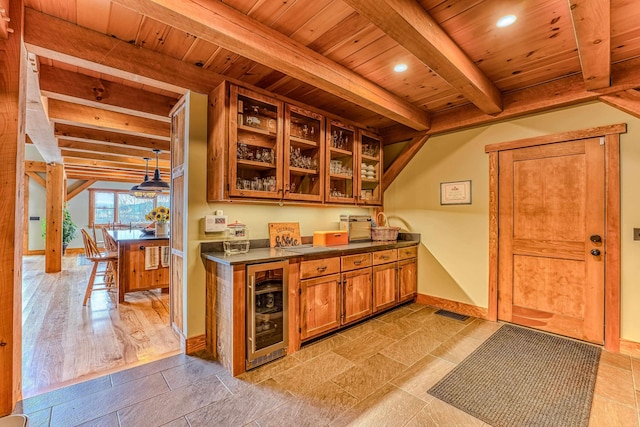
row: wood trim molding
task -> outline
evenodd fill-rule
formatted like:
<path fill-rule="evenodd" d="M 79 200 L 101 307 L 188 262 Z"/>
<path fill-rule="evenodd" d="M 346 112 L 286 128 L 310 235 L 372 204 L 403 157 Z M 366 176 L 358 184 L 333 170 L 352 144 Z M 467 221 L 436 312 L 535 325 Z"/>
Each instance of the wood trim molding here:
<path fill-rule="evenodd" d="M 626 133 L 627 127 L 626 123 L 617 124 L 598 127 L 575 131 L 571 131 L 549 135 L 545 135 L 537 137 L 528 138 L 512 141 L 486 145 L 485 152 L 501 151 L 505 150 L 529 147 L 534 146 L 561 142 L 580 139 L 584 139 L 598 137 L 615 134 Z"/>
<path fill-rule="evenodd" d="M 606 259 L 605 270 L 605 349 L 612 352 L 619 352 L 620 348 L 621 296 L 621 262 L 620 221 L 621 209 L 620 186 L 620 139 L 619 134 L 610 134 L 605 136 L 605 225 L 606 229 L 605 248 Z"/>
<path fill-rule="evenodd" d="M 498 237 L 499 233 L 498 214 L 498 165 L 498 152 L 491 152 L 489 155 L 489 168 L 490 172 L 489 183 L 489 280 L 488 286 L 489 290 L 489 299 L 487 320 L 493 321 L 497 321 L 498 313 L 498 267 L 499 263 L 498 254 Z"/>
<path fill-rule="evenodd" d="M 488 318 L 488 310 L 485 308 L 466 303 L 460 302 L 423 294 L 418 294 L 416 302 L 438 308 L 469 316 L 487 320 L 492 320 Z"/>
<path fill-rule="evenodd" d="M 189 355 L 193 354 L 199 351 L 206 350 L 207 348 L 207 342 L 206 335 L 202 334 L 194 337 L 187 338 L 185 341 L 185 354 Z"/>
<path fill-rule="evenodd" d="M 636 358 L 640 358 L 640 342 L 631 341 L 623 339 L 620 339 L 620 348 L 619 352 L 626 355 Z"/>
<path fill-rule="evenodd" d="M 499 164 L 493 165 L 491 157 L 499 151 L 586 138 L 603 137 L 605 141 L 605 225 L 606 230 L 605 249 L 606 256 L 605 279 L 605 349 L 612 352 L 619 352 L 621 344 L 620 335 L 620 303 L 621 293 L 620 270 L 621 266 L 620 251 L 620 154 L 619 133 L 626 133 L 626 124 L 618 124 L 556 134 L 497 144 L 487 145 L 484 150 L 490 154 L 489 182 L 490 186 L 489 226 L 491 235 L 494 226 L 492 221 L 498 221 L 498 202 L 491 203 L 491 192 L 498 189 L 498 168 Z M 498 303 L 497 293 L 498 271 L 497 255 L 499 250 L 497 239 L 492 239 L 490 234 L 489 263 L 489 306 L 488 313 L 497 313 Z M 491 285 L 495 282 L 495 291 Z"/>

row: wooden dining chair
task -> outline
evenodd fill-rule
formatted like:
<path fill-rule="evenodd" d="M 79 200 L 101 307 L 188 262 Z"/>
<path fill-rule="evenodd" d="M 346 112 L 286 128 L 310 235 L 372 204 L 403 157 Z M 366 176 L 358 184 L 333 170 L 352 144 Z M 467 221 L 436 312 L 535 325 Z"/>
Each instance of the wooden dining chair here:
<path fill-rule="evenodd" d="M 114 252 L 117 253 L 118 251 L 118 245 L 115 239 L 108 232 L 107 228 L 102 228 L 103 239 L 106 251 L 110 252 Z"/>
<path fill-rule="evenodd" d="M 117 252 L 100 252 L 95 242 L 86 230 L 81 229 L 85 251 L 85 255 L 87 259 L 93 262 L 93 266 L 84 297 L 83 306 L 86 306 L 87 302 L 91 295 L 92 291 L 99 290 L 116 291 L 116 295 L 118 290 L 117 267 L 118 256 Z M 96 277 L 103 277 L 103 283 L 95 284 Z M 98 270 L 101 263 L 106 263 L 104 270 Z"/>

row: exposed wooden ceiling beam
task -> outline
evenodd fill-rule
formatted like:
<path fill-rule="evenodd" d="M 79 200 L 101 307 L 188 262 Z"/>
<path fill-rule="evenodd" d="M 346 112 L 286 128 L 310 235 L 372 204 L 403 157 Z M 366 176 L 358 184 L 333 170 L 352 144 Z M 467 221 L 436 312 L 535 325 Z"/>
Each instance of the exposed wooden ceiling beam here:
<path fill-rule="evenodd" d="M 37 59 L 33 55 L 29 55 L 29 60 L 27 65 L 27 82 L 26 121 L 25 126 L 26 132 L 42 157 L 48 163 L 61 163 L 62 159 L 54 136 L 53 127 L 46 112 L 45 107 L 46 99 L 42 99 L 39 86 Z"/>
<path fill-rule="evenodd" d="M 169 114 L 177 99 L 125 85 L 46 65 L 41 65 L 39 71 L 41 93 L 51 99 L 55 99 L 118 112 L 145 117 L 156 120 L 169 121 Z"/>
<path fill-rule="evenodd" d="M 82 180 L 76 183 L 71 187 L 67 188 L 66 197 L 67 202 L 95 183 L 98 179 L 89 179 L 87 180 Z"/>
<path fill-rule="evenodd" d="M 141 182 L 144 176 L 145 166 L 143 165 L 121 164 L 104 161 L 101 161 L 83 158 L 79 158 L 71 156 L 63 157 L 65 166 L 68 168 L 77 167 L 88 167 L 93 168 L 94 172 L 99 173 L 100 170 L 109 171 L 135 172 L 139 172 L 142 174 L 140 180 Z M 163 179 L 168 176 L 170 171 L 168 169 L 160 168 L 160 171 Z M 150 175 L 154 169 L 150 167 Z"/>
<path fill-rule="evenodd" d="M 178 93 L 185 93 L 186 89 L 202 93 L 208 93 L 226 79 L 217 73 L 203 69 L 149 49 L 144 49 L 101 33 L 84 28 L 66 21 L 25 7 L 25 23 L 24 40 L 29 52 L 66 63 Z"/>
<path fill-rule="evenodd" d="M 67 178 L 72 179 L 87 180 L 96 178 L 99 181 L 121 182 L 130 183 L 138 183 L 142 182 L 143 176 L 125 174 L 114 172 L 102 172 L 97 174 L 91 169 L 79 169 L 71 168 L 66 171 Z"/>
<path fill-rule="evenodd" d="M 149 17 L 182 30 L 279 71 L 349 101 L 396 121 L 418 130 L 425 130 L 429 128 L 429 117 L 428 113 L 380 87 L 345 67 L 336 63 L 279 32 L 220 2 L 204 2 L 192 0 L 114 0 Z"/>
<path fill-rule="evenodd" d="M 70 140 L 58 138 L 58 144 L 61 149 L 66 149 L 83 152 L 92 153 L 96 153 L 108 155 L 115 155 L 128 156 L 134 158 L 142 158 L 146 157 L 155 159 L 155 154 L 148 150 L 144 150 L 133 148 L 117 146 L 105 143 Z M 157 156 L 160 160 L 170 161 L 170 153 L 166 152 L 162 152 Z"/>
<path fill-rule="evenodd" d="M 169 141 L 170 135 L 170 123 L 114 112 L 53 99 L 49 100 L 49 116 L 52 121 L 70 124 L 80 124 L 86 126 L 114 130 L 135 135 L 144 136 L 152 136 L 164 139 Z"/>
<path fill-rule="evenodd" d="M 485 113 L 492 114 L 502 112 L 502 101 L 500 91 L 422 7 L 417 1 L 395 0 L 343 0 L 360 14 L 366 17 L 388 35 L 435 72 Z"/>
<path fill-rule="evenodd" d="M 32 171 L 26 171 L 25 174 L 31 178 L 36 182 L 42 186 L 44 188 L 46 188 L 46 182 L 45 178 L 44 178 L 37 173 Z"/>
<path fill-rule="evenodd" d="M 640 91 L 631 89 L 628 90 L 609 95 L 600 96 L 599 100 L 609 105 L 640 119 Z"/>
<path fill-rule="evenodd" d="M 45 162 L 37 161 L 25 161 L 25 171 L 39 172 L 46 173 L 46 164 Z"/>
<path fill-rule="evenodd" d="M 599 89 L 609 86 L 611 82 L 611 39 L 610 16 L 610 0 L 568 0 L 571 12 L 572 21 L 580 59 L 585 87 L 588 90 Z"/>
<path fill-rule="evenodd" d="M 103 154 L 95 152 L 75 151 L 77 150 L 61 149 L 64 158 L 69 159 L 87 159 L 112 163 L 124 166 L 136 165 L 144 167 L 146 162 L 140 157 L 134 157 L 115 155 Z M 170 172 L 170 161 L 159 161 L 158 163 L 160 171 Z M 155 166 L 155 161 L 150 163 L 149 166 L 150 174 L 153 173 Z M 70 161 L 73 163 L 76 160 Z"/>
<path fill-rule="evenodd" d="M 422 135 L 412 138 L 411 140 L 404 148 L 388 168 L 384 172 L 382 180 L 382 191 L 384 192 L 391 184 L 405 167 L 419 151 L 429 138 L 429 135 Z"/>
<path fill-rule="evenodd" d="M 427 132 L 433 135 L 509 119 L 552 109 L 596 100 L 606 95 L 624 90 L 640 87 L 640 58 L 639 58 L 612 65 L 612 86 L 593 91 L 586 90 L 581 75 L 575 75 L 518 91 L 511 92 L 504 95 L 504 111 L 494 116 L 485 114 L 479 111 L 475 106 L 469 105 L 451 109 L 434 115 L 431 129 Z"/>
<path fill-rule="evenodd" d="M 132 135 L 100 129 L 92 129 L 60 123 L 55 123 L 54 130 L 57 138 L 70 140 L 92 142 L 101 142 L 120 145 L 128 147 L 145 148 L 150 150 L 157 149 L 164 151 L 170 151 L 170 141 Z M 150 156 L 154 154 L 149 151 Z"/>

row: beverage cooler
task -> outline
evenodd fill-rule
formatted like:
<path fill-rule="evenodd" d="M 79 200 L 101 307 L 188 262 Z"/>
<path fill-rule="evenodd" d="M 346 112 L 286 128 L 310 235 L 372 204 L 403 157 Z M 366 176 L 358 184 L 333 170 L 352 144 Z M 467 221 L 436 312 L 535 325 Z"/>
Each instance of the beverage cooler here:
<path fill-rule="evenodd" d="M 251 369 L 285 355 L 288 344 L 288 298 L 287 293 L 288 285 L 288 260 L 268 263 L 247 265 L 247 319 L 246 323 L 247 345 L 246 369 Z"/>

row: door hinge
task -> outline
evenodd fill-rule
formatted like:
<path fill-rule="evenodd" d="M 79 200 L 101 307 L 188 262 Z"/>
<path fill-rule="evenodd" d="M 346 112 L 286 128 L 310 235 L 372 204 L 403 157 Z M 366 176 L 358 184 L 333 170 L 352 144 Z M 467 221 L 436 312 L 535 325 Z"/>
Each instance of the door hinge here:
<path fill-rule="evenodd" d="M 302 329 L 303 328 L 299 327 L 299 333 L 302 333 Z"/>
<path fill-rule="evenodd" d="M 299 288 L 298 289 L 299 292 L 298 292 L 300 296 L 302 294 L 302 290 L 303 289 Z"/>
<path fill-rule="evenodd" d="M 600 144 L 598 145 L 605 145 L 605 139 L 604 137 L 600 137 Z"/>

